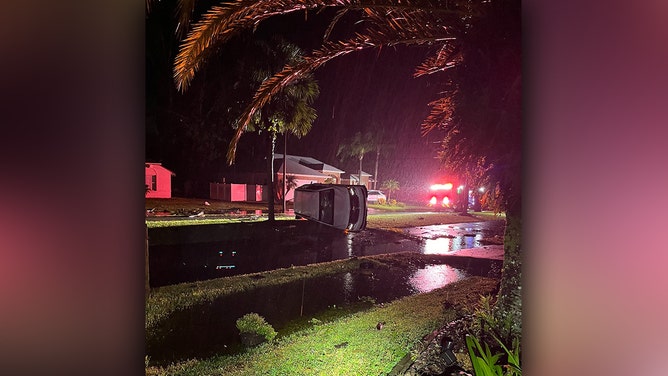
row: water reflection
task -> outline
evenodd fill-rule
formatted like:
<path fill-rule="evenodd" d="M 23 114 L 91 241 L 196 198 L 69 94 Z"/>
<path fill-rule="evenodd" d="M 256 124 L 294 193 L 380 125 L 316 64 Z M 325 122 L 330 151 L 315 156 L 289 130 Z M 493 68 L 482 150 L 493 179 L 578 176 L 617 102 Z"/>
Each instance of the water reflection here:
<path fill-rule="evenodd" d="M 503 234 L 504 226 L 504 221 L 491 221 L 487 222 L 477 222 L 452 225 L 442 225 L 426 226 L 406 229 L 405 232 L 410 235 L 424 239 L 424 243 L 421 252 L 427 254 L 447 254 L 458 250 L 465 249 L 483 247 L 482 240 Z"/>
<path fill-rule="evenodd" d="M 457 281 L 466 277 L 466 272 L 448 265 L 442 264 L 444 265 L 428 265 L 423 269 L 418 269 L 414 274 L 409 277 L 408 282 L 413 288 L 416 293 L 425 293 Z"/>
<path fill-rule="evenodd" d="M 344 301 L 346 302 L 350 302 L 350 298 L 354 292 L 354 282 L 352 274 L 349 272 L 343 275 L 343 281 Z"/>
<path fill-rule="evenodd" d="M 450 246 L 451 248 L 452 239 L 448 237 L 432 239 L 426 239 L 423 252 L 425 254 L 441 254 L 451 252 Z"/>
<path fill-rule="evenodd" d="M 482 247 L 481 241 L 483 238 L 483 233 L 470 234 L 461 234 L 457 236 L 449 237 L 441 237 L 433 239 L 426 239 L 424 244 L 422 253 L 427 254 L 444 254 L 451 253 L 458 250 L 464 249 Z"/>

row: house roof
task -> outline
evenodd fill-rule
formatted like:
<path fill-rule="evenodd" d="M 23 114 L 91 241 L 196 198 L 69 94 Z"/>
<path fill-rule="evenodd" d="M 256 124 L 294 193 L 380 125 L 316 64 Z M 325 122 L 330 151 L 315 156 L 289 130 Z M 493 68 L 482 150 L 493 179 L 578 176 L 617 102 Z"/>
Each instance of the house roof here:
<path fill-rule="evenodd" d="M 289 158 L 287 159 L 284 165 L 283 160 L 282 158 L 274 162 L 278 165 L 280 162 L 280 166 L 275 170 L 279 174 L 283 174 L 283 166 L 287 165 L 286 173 L 288 174 L 308 176 L 325 178 L 329 177 L 329 176 L 318 171 L 303 165 L 296 161 Z"/>
<path fill-rule="evenodd" d="M 317 171 L 339 173 L 346 173 L 344 171 L 311 157 L 298 156 L 292 155 L 286 155 L 286 159 L 289 161 L 295 161 L 300 164 Z M 275 154 L 275 159 L 283 159 L 283 154 Z M 288 172 L 290 168 L 290 163 L 288 163 Z"/>
<path fill-rule="evenodd" d="M 347 177 L 351 177 L 357 179 L 359 174 L 355 174 L 351 173 L 350 174 L 346 174 L 343 176 Z M 372 175 L 363 171 L 362 172 L 362 177 L 369 176 L 369 177 L 372 176 Z"/>
<path fill-rule="evenodd" d="M 164 170 L 168 172 L 173 176 L 176 176 L 176 174 L 170 170 L 164 167 L 161 163 L 151 162 L 145 162 L 145 169 L 153 168 L 154 169 L 161 170 L 159 169 Z"/>

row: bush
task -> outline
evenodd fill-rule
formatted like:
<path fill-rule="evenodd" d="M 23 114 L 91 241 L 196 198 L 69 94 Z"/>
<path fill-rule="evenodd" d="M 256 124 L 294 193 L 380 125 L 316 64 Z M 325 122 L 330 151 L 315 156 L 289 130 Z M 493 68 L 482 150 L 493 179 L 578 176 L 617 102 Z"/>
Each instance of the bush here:
<path fill-rule="evenodd" d="M 386 200 L 382 198 L 379 198 L 377 202 L 378 204 L 382 205 L 386 204 Z"/>
<path fill-rule="evenodd" d="M 469 329 L 471 334 L 466 337 L 467 346 L 472 364 L 476 374 L 497 376 L 521 376 L 522 372 L 520 366 L 520 338 L 512 334 L 513 318 L 509 316 L 500 317 L 495 310 L 494 298 L 490 296 L 481 296 L 479 303 L 473 314 L 474 319 Z M 508 350 L 511 348 L 510 343 L 512 343 L 512 350 Z"/>
<path fill-rule="evenodd" d="M 520 366 L 519 347 L 519 341 L 515 340 L 513 344 L 513 350 L 510 350 L 497 339 L 498 344 L 504 349 L 507 360 L 507 364 L 498 364 L 502 355 L 500 352 L 493 355 L 487 343 L 483 342 L 484 346 L 484 351 L 480 342 L 474 336 L 466 335 L 466 341 L 467 347 L 474 371 L 476 375 L 495 376 L 522 376 L 522 371 Z"/>
<path fill-rule="evenodd" d="M 397 203 L 396 199 L 391 199 L 390 201 L 390 205 L 392 206 L 396 206 L 397 204 Z"/>
<path fill-rule="evenodd" d="M 273 327 L 265 321 L 264 317 L 263 317 L 256 313 L 249 313 L 236 320 L 236 326 L 238 330 L 242 333 L 252 333 L 257 334 L 263 337 L 269 341 L 273 339 L 277 334 Z"/>

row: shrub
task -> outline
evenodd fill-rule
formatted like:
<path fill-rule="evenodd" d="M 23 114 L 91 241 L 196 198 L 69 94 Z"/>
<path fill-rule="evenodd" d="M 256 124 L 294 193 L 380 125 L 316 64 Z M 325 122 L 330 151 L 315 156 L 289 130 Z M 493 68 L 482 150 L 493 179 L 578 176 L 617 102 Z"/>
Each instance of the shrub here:
<path fill-rule="evenodd" d="M 397 204 L 397 203 L 396 199 L 391 199 L 390 201 L 390 205 L 392 206 L 396 206 Z"/>
<path fill-rule="evenodd" d="M 386 204 L 386 200 L 382 198 L 379 198 L 377 202 L 378 204 L 382 205 Z"/>
<path fill-rule="evenodd" d="M 509 350 L 505 345 L 495 338 L 504 350 L 506 354 L 508 364 L 498 364 L 502 354 L 498 353 L 493 355 L 487 343 L 483 342 L 484 346 L 484 351 L 480 342 L 474 336 L 466 335 L 466 341 L 467 347 L 474 371 L 476 375 L 493 376 L 522 376 L 522 371 L 520 366 L 519 349 L 519 341 L 515 340 L 513 344 L 513 350 Z"/>
<path fill-rule="evenodd" d="M 277 334 L 273 327 L 265 321 L 264 317 L 263 317 L 256 313 L 249 313 L 236 320 L 236 326 L 238 330 L 242 333 L 252 333 L 257 334 L 263 337 L 269 341 L 273 339 Z"/>
<path fill-rule="evenodd" d="M 472 333 L 466 337 L 467 346 L 472 364 L 477 375 L 504 376 L 509 375 L 518 376 L 522 374 L 520 366 L 520 339 L 512 333 L 513 319 L 509 316 L 499 316 L 495 311 L 494 298 L 490 296 L 481 296 L 479 303 L 473 314 L 474 320 L 469 328 Z M 512 343 L 512 351 L 507 345 Z M 505 354 L 499 353 L 501 349 Z"/>

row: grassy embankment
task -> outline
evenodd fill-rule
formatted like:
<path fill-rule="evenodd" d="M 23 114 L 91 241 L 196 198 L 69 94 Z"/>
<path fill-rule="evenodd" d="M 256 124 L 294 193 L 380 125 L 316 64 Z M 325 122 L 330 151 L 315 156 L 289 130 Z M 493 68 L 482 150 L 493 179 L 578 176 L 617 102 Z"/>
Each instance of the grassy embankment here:
<path fill-rule="evenodd" d="M 473 308 L 479 297 L 491 293 L 496 285 L 496 280 L 478 277 L 472 277 L 430 292 L 401 299 L 382 306 L 374 306 L 368 310 L 351 314 L 329 322 L 316 322 L 310 327 L 232 356 L 219 356 L 206 359 L 190 359 L 163 367 L 149 366 L 146 370 L 147 375 L 356 375 L 371 375 L 388 374 L 396 364 L 420 342 L 421 338 L 445 322 L 457 318 L 454 309 L 444 309 L 444 303 Z M 378 322 L 386 322 L 382 330 L 375 329 Z"/>

